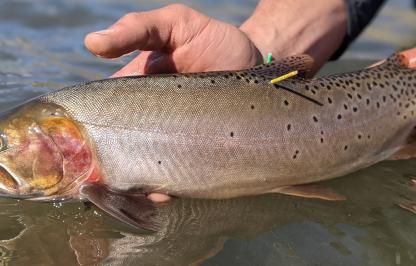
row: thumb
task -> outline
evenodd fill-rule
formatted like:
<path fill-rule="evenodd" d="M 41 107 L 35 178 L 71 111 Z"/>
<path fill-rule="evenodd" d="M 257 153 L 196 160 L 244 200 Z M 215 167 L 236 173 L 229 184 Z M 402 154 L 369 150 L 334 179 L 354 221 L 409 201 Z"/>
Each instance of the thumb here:
<path fill-rule="evenodd" d="M 84 42 L 87 49 L 97 56 L 108 58 L 115 58 L 134 51 L 137 50 L 155 50 L 160 49 L 168 43 L 171 29 L 169 21 L 162 21 L 166 20 L 166 16 L 150 16 L 149 13 L 130 13 L 126 15 L 109 28 L 101 31 L 91 33 L 86 36 Z M 160 13 L 157 11 L 152 11 L 155 13 Z"/>
<path fill-rule="evenodd" d="M 209 20 L 209 18 L 198 13 L 185 5 L 173 4 L 153 11 L 127 14 L 106 30 L 91 33 L 87 35 L 84 41 L 87 49 L 97 56 L 108 58 L 115 58 L 136 50 L 148 51 L 157 50 L 162 50 L 171 51 L 184 44 L 189 38 L 189 28 L 195 28 L 194 31 L 203 26 L 205 20 Z M 188 22 L 197 16 L 199 17 L 199 23 L 190 27 Z M 186 32 L 183 27 L 187 28 Z"/>

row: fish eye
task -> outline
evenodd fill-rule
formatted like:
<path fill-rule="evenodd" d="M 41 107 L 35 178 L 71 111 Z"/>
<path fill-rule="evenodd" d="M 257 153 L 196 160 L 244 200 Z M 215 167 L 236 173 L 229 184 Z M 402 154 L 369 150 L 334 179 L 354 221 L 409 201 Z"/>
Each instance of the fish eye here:
<path fill-rule="evenodd" d="M 7 135 L 3 132 L 0 131 L 0 151 L 2 151 L 6 149 L 8 144 L 7 139 Z"/>

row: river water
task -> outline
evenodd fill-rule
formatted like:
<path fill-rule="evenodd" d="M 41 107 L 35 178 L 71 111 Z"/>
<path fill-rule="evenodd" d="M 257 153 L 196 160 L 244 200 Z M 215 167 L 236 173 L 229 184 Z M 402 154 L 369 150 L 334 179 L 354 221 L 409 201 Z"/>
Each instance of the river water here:
<path fill-rule="evenodd" d="M 346 196 L 349 200 L 337 203 L 303 199 L 274 194 L 220 201 L 179 199 L 160 208 L 155 218 L 161 229 L 155 233 L 139 231 L 118 222 L 91 206 L 80 203 L 36 203 L 4 199 L 0 201 L 0 263 L 7 265 L 206 265 L 416 265 L 416 216 L 410 212 L 400 208 L 396 204 L 416 201 L 416 190 L 408 185 L 416 175 L 416 160 L 387 161 L 342 178 L 324 183 Z M 127 12 L 153 9 L 169 3 L 169 1 L 121 0 L 66 1 L 62 0 L 0 0 L 0 110 L 4 110 L 35 96 L 74 83 L 106 77 L 127 62 L 128 58 L 108 61 L 91 56 L 83 46 L 83 38 L 86 33 L 104 28 Z M 350 48 L 339 61 L 328 64 L 322 73 L 340 72 L 360 68 L 401 48 L 416 46 L 416 16 L 410 0 L 389 1 L 376 20 Z M 254 0 L 205 1 L 190 0 L 182 2 L 212 16 L 238 25 L 248 16 L 256 4 Z"/>

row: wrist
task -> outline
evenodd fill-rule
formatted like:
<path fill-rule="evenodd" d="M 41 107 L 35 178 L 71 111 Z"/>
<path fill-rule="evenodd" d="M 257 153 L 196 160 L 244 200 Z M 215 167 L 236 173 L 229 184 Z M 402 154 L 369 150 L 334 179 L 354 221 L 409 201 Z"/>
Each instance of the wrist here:
<path fill-rule="evenodd" d="M 264 59 L 270 51 L 276 59 L 277 58 L 297 54 L 308 53 L 315 59 L 317 67 L 320 67 L 336 50 L 342 42 L 346 34 L 347 24 L 347 8 L 343 0 L 315 0 L 313 6 L 307 5 L 311 2 L 302 0 L 291 1 L 269 0 L 262 0 L 251 17 L 241 25 L 240 30 L 242 30 L 260 51 Z"/>

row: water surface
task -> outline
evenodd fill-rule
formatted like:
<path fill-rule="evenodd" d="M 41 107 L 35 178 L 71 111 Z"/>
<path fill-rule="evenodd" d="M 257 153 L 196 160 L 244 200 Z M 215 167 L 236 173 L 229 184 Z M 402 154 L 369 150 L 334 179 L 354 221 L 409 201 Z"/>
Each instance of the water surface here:
<path fill-rule="evenodd" d="M 81 203 L 59 204 L 45 204 L 11 200 L 0 200 L 0 261 L 5 265 L 199 265 L 416 265 L 416 216 L 396 205 L 416 200 L 416 189 L 409 186 L 410 180 L 416 176 L 415 160 L 384 162 L 345 177 L 330 181 L 326 185 L 347 196 L 348 200 L 343 202 L 327 202 L 316 200 L 308 200 L 280 195 L 267 195 L 218 201 L 179 199 L 160 208 L 153 221 L 159 225 L 159 231 L 155 233 L 136 230 L 114 220 L 93 207 Z M 83 38 L 86 33 L 104 28 L 127 12 L 153 9 L 165 5 L 170 1 L 116 0 L 73 1 L 53 0 L 27 1 L 2 0 L 0 10 L 0 111 L 35 96 L 74 83 L 106 77 L 127 62 L 128 58 L 108 61 L 92 57 L 83 46 Z M 411 1 L 390 1 L 377 19 L 339 61 L 328 65 L 322 73 L 341 72 L 360 68 L 401 48 L 416 46 L 416 16 L 411 8 Z M 182 2 L 215 17 L 238 25 L 248 16 L 257 2 L 253 0 L 216 1 L 190 0 Z"/>

